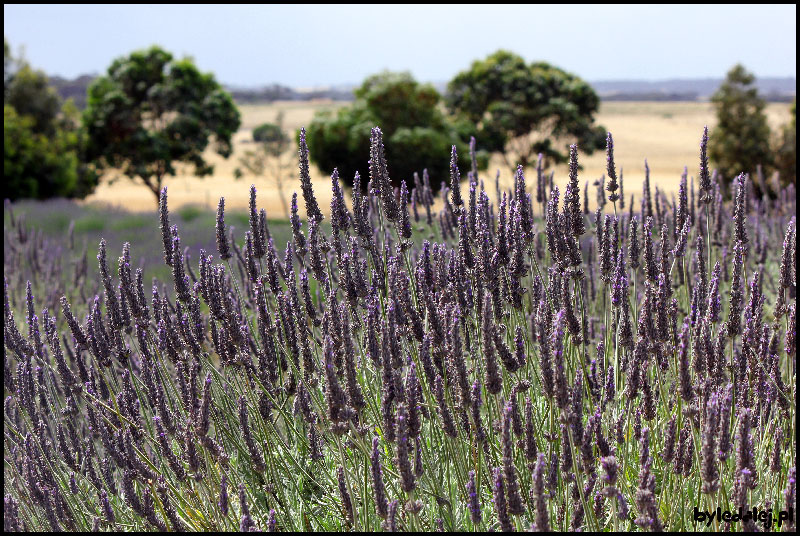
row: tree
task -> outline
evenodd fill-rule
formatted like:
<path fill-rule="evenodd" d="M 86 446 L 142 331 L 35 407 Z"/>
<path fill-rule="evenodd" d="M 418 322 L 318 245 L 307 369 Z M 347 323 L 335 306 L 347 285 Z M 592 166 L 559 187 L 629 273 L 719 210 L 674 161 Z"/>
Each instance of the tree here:
<path fill-rule="evenodd" d="M 290 146 L 290 139 L 283 127 L 284 112 L 280 111 L 275 123 L 265 123 L 255 128 L 252 133 L 254 141 L 258 144 L 256 150 L 248 150 L 239 160 L 240 165 L 245 169 L 237 168 L 234 173 L 237 179 L 241 178 L 246 171 L 256 176 L 262 176 L 269 175 L 275 182 L 284 211 L 285 216 L 288 221 L 290 215 L 289 208 L 283 188 L 285 179 L 292 166 L 291 159 L 284 158 Z"/>
<path fill-rule="evenodd" d="M 321 112 L 315 115 L 306 133 L 311 159 L 323 172 L 332 173 L 334 168 L 338 168 L 340 178 L 352 186 L 355 172 L 360 172 L 363 186 L 367 183 L 371 127 L 379 126 L 382 131 L 390 177 L 396 186 L 404 179 L 408 185 L 413 184 L 413 174 L 427 168 L 433 188 L 437 188 L 441 181 L 449 181 L 449 156 L 452 145 L 456 145 L 459 158 L 459 165 L 468 168 L 470 164 L 468 141 L 471 134 L 469 126 L 452 121 L 440 110 L 441 96 L 430 84 L 420 84 L 407 72 L 398 73 L 385 71 L 367 78 L 354 93 L 355 100 L 352 106 L 340 109 L 337 113 Z M 479 152 L 478 165 L 484 170 L 489 160 L 486 152 Z"/>
<path fill-rule="evenodd" d="M 4 100 L 5 100 L 10 83 L 13 78 L 15 64 L 15 60 L 12 55 L 10 46 L 7 40 L 4 37 Z"/>
<path fill-rule="evenodd" d="M 15 200 L 21 198 L 84 197 L 93 191 L 98 181 L 97 173 L 85 159 L 85 132 L 80 128 L 79 115 L 71 101 L 64 102 L 50 85 L 47 76 L 41 71 L 35 70 L 22 58 L 13 58 L 8 41 L 4 39 L 4 197 Z"/>
<path fill-rule="evenodd" d="M 717 125 L 709 136 L 709 157 L 712 163 L 719 171 L 725 181 L 730 182 L 741 173 L 748 173 L 754 178 L 760 164 L 764 174 L 768 174 L 773 164 L 770 148 L 770 131 L 764 111 L 766 103 L 759 97 L 755 82 L 755 77 L 741 65 L 737 64 L 727 74 L 725 81 L 714 94 L 711 99 L 716 111 Z M 757 195 L 761 195 L 761 185 L 753 181 Z"/>
<path fill-rule="evenodd" d="M 4 105 L 4 197 L 13 200 L 24 198 L 44 199 L 52 197 L 69 197 L 78 181 L 77 169 L 78 163 L 75 152 L 70 150 L 63 132 L 55 137 L 49 137 L 36 131 L 34 118 L 18 114 L 12 105 Z"/>
<path fill-rule="evenodd" d="M 214 136 L 216 153 L 226 158 L 232 153 L 232 136 L 240 126 L 240 115 L 231 97 L 216 81 L 212 74 L 199 72 L 190 59 L 174 60 L 171 54 L 155 46 L 147 50 L 133 52 L 130 56 L 119 58 L 112 63 L 105 76 L 98 77 L 89 88 L 87 106 L 82 118 L 89 137 L 89 156 L 103 168 L 116 168 L 132 180 L 138 178 L 153 192 L 157 204 L 164 177 L 176 175 L 175 162 L 192 164 L 197 177 L 213 174 L 213 168 L 202 156 Z"/>
<path fill-rule="evenodd" d="M 539 152 L 556 163 L 567 161 L 569 144 L 577 143 L 581 150 L 589 154 L 605 146 L 605 128 L 593 124 L 599 105 L 599 98 L 590 85 L 579 78 L 545 62 L 526 63 L 522 58 L 508 51 L 500 50 L 484 59 L 473 62 L 469 69 L 461 72 L 448 84 L 447 103 L 452 113 L 477 125 L 477 143 L 493 152 L 501 153 L 509 167 L 519 163 L 524 166 L 535 159 Z"/>
<path fill-rule="evenodd" d="M 59 125 L 57 120 L 61 109 L 62 101 L 56 91 L 49 85 L 47 76 L 42 71 L 34 71 L 29 65 L 25 64 L 15 73 L 7 90 L 4 103 L 13 107 L 19 115 L 30 117 L 33 121 L 32 127 L 35 132 L 52 136 Z"/>
<path fill-rule="evenodd" d="M 791 183 L 796 185 L 796 100 L 792 103 L 791 112 L 791 120 L 783 127 L 778 140 L 778 146 L 776 152 L 776 167 L 779 172 L 781 185 L 785 186 Z"/>

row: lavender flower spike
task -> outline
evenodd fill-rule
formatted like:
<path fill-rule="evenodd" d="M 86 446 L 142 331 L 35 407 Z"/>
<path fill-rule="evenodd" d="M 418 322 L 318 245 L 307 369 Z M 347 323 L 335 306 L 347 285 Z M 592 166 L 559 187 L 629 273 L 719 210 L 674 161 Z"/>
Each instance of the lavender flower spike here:
<path fill-rule="evenodd" d="M 460 212 L 460 207 L 463 206 L 463 201 L 461 196 L 460 181 L 460 174 L 458 168 L 458 159 L 455 145 L 453 145 L 451 151 L 450 171 L 452 203 L 456 213 Z"/>
<path fill-rule="evenodd" d="M 299 153 L 299 160 L 301 187 L 306 206 L 307 217 L 314 220 L 319 224 L 324 218 L 320 210 L 313 192 L 309 170 L 309 151 L 306 142 L 306 132 L 304 127 L 300 130 Z"/>
<path fill-rule="evenodd" d="M 216 235 L 217 247 L 220 254 L 220 258 L 223 260 L 227 260 L 232 257 L 227 240 L 227 237 L 225 229 L 224 216 L 224 208 L 225 198 L 221 197 L 218 205 L 216 221 Z"/>
<path fill-rule="evenodd" d="M 173 259 L 172 250 L 172 244 L 170 232 L 169 217 L 167 202 L 167 187 L 165 186 L 161 191 L 159 199 L 159 207 L 160 225 L 164 247 L 164 261 L 168 266 L 172 266 Z"/>
<path fill-rule="evenodd" d="M 700 202 L 706 204 L 712 202 L 711 189 L 711 184 L 709 172 L 707 151 L 708 143 L 708 127 L 705 126 L 700 145 L 700 172 L 699 176 Z"/>
<path fill-rule="evenodd" d="M 466 486 L 466 488 L 468 499 L 468 505 L 470 513 L 470 517 L 473 524 L 478 525 L 482 519 L 475 475 L 475 471 L 470 469 L 469 476 L 469 480 Z"/>
<path fill-rule="evenodd" d="M 614 162 L 613 145 L 613 139 L 611 133 L 608 131 L 606 140 L 607 146 L 607 170 L 609 181 L 606 187 L 606 191 L 610 192 L 609 199 L 612 203 L 617 201 L 620 197 L 617 193 L 618 187 L 617 176 Z"/>

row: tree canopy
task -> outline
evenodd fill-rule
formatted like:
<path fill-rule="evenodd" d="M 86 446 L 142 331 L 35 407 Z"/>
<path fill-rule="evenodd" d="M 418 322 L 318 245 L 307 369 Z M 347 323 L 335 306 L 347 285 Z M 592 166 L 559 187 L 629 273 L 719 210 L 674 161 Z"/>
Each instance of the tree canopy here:
<path fill-rule="evenodd" d="M 760 164 L 765 174 L 772 169 L 773 162 L 770 147 L 770 131 L 764 111 L 766 103 L 759 95 L 755 83 L 755 76 L 738 63 L 728 72 L 725 80 L 711 99 L 716 111 L 717 124 L 709 137 L 709 157 L 712 163 L 720 172 L 724 181 L 728 184 L 741 173 L 747 173 L 754 177 Z M 754 186 L 759 191 L 761 185 L 754 180 Z"/>
<path fill-rule="evenodd" d="M 31 127 L 36 133 L 52 135 L 58 126 L 57 121 L 61 109 L 62 101 L 56 91 L 49 85 L 47 76 L 42 72 L 33 70 L 29 65 L 25 64 L 19 70 L 15 72 L 6 92 L 4 104 L 12 106 L 19 115 L 31 117 L 32 121 Z"/>
<path fill-rule="evenodd" d="M 175 60 L 171 54 L 157 46 L 115 60 L 108 69 L 106 75 L 97 78 L 89 88 L 87 105 L 83 118 L 89 137 L 89 154 L 100 166 L 117 168 L 130 179 L 140 178 L 153 193 L 157 203 L 164 177 L 176 174 L 175 163 L 193 164 L 196 176 L 210 175 L 214 169 L 202 157 L 213 135 L 217 153 L 226 158 L 232 153 L 232 137 L 240 125 L 240 115 L 231 97 L 217 82 L 212 74 L 200 72 L 190 59 Z"/>
<path fill-rule="evenodd" d="M 539 153 L 557 163 L 567 161 L 569 144 L 577 143 L 580 149 L 588 154 L 604 147 L 606 130 L 593 122 L 599 106 L 599 98 L 590 85 L 578 77 L 544 62 L 526 63 L 523 58 L 505 50 L 499 50 L 485 59 L 473 62 L 470 68 L 457 74 L 448 86 L 447 105 L 453 114 L 475 125 L 478 145 L 490 151 L 502 153 L 509 166 L 528 165 Z"/>
<path fill-rule="evenodd" d="M 390 72 L 386 71 L 367 78 L 355 92 L 355 100 L 352 106 L 340 109 L 335 113 L 323 112 L 316 115 L 306 131 L 311 160 L 324 172 L 331 173 L 337 168 L 341 179 L 352 186 L 356 170 L 361 174 L 363 185 L 367 182 L 370 151 L 370 133 L 372 127 L 379 126 L 382 131 L 390 177 L 396 186 L 403 180 L 413 185 L 413 174 L 428 169 L 432 187 L 437 188 L 442 180 L 449 181 L 449 157 L 453 144 L 457 147 L 460 166 L 469 167 L 469 138 L 472 133 L 468 124 L 450 120 L 440 108 L 441 96 L 431 84 L 420 84 L 407 72 Z M 478 154 L 479 167 L 485 168 L 489 160 L 485 151 Z"/>
<path fill-rule="evenodd" d="M 50 85 L 45 73 L 30 66 L 24 58 L 14 58 L 8 42 L 4 41 L 4 197 L 14 200 L 24 198 L 46 199 L 52 197 L 84 197 L 93 191 L 98 181 L 98 177 L 92 166 L 87 164 L 85 158 L 85 132 L 80 128 L 78 113 L 71 101 L 64 102 Z"/>

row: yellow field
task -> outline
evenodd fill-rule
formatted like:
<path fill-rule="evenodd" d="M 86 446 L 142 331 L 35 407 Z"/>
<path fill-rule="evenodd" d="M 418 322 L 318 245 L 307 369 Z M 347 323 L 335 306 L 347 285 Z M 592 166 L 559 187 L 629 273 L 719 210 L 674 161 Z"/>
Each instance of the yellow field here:
<path fill-rule="evenodd" d="M 683 167 L 687 165 L 690 175 L 697 175 L 699 162 L 699 143 L 704 124 L 713 127 L 715 119 L 711 103 L 683 102 L 609 102 L 602 104 L 597 121 L 614 135 L 616 168 L 623 167 L 626 203 L 632 193 L 639 199 L 644 173 L 644 159 L 648 160 L 651 173 L 651 183 L 668 192 L 676 192 Z M 291 133 L 309 123 L 317 110 L 339 108 L 342 103 L 322 102 L 278 102 L 266 105 L 241 105 L 242 127 L 234 138 L 234 155 L 226 160 L 210 152 L 208 159 L 215 167 L 214 176 L 201 179 L 192 177 L 190 172 L 166 179 L 169 190 L 169 204 L 172 209 L 185 204 L 197 204 L 215 208 L 220 196 L 226 196 L 226 207 L 242 208 L 248 205 L 250 184 L 256 184 L 259 206 L 265 208 L 271 217 L 282 217 L 281 204 L 270 178 L 246 176 L 238 181 L 234 179 L 234 170 L 238 165 L 238 158 L 248 147 L 252 129 L 261 123 L 274 121 L 279 111 L 284 111 L 284 125 Z M 111 186 L 105 181 L 87 201 L 118 205 L 132 211 L 155 211 L 155 196 L 144 186 L 123 177 Z M 580 174 L 581 188 L 587 179 L 590 184 L 605 172 L 605 153 L 600 151 L 591 156 L 580 155 L 579 160 L 584 169 Z M 330 179 L 312 165 L 311 175 L 318 200 L 325 213 L 330 201 Z M 772 131 L 789 120 L 789 104 L 773 103 L 765 108 Z M 500 158 L 494 158 L 483 178 L 493 180 L 498 168 L 501 173 L 501 185 L 510 185 L 513 175 Z M 293 191 L 300 191 L 297 172 L 286 182 L 289 201 Z M 559 166 L 556 170 L 556 184 L 565 184 L 567 176 L 566 166 Z M 535 170 L 526 170 L 529 183 L 535 178 Z M 590 202 L 594 203 L 594 190 L 590 189 Z"/>

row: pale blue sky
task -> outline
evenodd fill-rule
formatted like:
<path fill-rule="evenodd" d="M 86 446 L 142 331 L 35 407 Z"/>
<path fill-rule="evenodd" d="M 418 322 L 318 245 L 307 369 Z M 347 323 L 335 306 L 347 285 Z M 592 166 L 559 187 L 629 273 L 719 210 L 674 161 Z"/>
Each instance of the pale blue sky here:
<path fill-rule="evenodd" d="M 157 43 L 178 56 L 191 55 L 202 70 L 214 72 L 219 81 L 234 86 L 256 86 L 275 82 L 295 87 L 358 83 L 366 76 L 383 69 L 408 70 L 423 81 L 446 81 L 473 61 L 502 47 L 514 51 L 529 61 L 545 60 L 589 80 L 721 77 L 737 61 L 759 76 L 796 76 L 796 5 L 633 6 L 579 5 L 537 6 L 502 5 L 420 6 L 347 6 L 281 5 L 259 6 L 96 6 L 4 5 L 4 33 L 16 53 L 22 45 L 29 63 L 49 73 L 70 77 L 85 73 L 103 73 L 114 58 Z"/>

